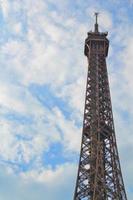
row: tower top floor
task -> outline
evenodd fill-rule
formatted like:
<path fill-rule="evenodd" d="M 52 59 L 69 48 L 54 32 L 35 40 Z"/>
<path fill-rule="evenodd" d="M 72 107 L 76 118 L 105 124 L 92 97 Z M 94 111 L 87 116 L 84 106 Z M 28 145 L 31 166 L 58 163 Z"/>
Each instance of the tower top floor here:
<path fill-rule="evenodd" d="M 99 32 L 98 17 L 98 13 L 95 13 L 96 19 L 96 21 L 94 25 L 94 31 L 92 31 L 88 32 L 88 35 L 85 41 L 85 48 L 84 52 L 85 56 L 88 56 L 88 54 L 90 51 L 93 45 L 93 49 L 95 45 L 96 48 L 94 49 L 98 49 L 97 46 L 104 48 L 104 47 L 106 48 L 105 51 L 105 56 L 107 56 L 108 55 L 109 41 L 107 38 L 108 32 Z"/>

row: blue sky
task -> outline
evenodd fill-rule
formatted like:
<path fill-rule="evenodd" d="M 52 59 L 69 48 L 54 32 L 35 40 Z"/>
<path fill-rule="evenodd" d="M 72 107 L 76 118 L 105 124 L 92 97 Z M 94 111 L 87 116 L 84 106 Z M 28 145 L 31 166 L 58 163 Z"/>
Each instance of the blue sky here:
<path fill-rule="evenodd" d="M 132 160 L 133 152 L 133 80 L 132 76 L 133 70 L 133 0 L 127 0 L 86 0 L 88 1 L 78 0 L 74 1 L 67 0 L 0 0 L 0 131 L 0 200 L 72 200 L 76 178 L 82 128 L 87 67 L 87 61 L 83 54 L 84 48 L 84 41 L 87 35 L 87 31 L 93 30 L 94 18 L 94 11 L 100 11 L 99 22 L 100 31 L 109 31 L 110 48 L 107 61 L 115 123 L 116 133 L 124 180 L 129 200 L 133 200 L 133 158 Z"/>

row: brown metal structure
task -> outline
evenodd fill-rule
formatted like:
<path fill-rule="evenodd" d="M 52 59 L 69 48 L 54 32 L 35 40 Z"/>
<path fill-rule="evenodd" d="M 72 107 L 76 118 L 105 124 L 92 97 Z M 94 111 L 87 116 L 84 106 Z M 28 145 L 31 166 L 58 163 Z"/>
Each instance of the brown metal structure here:
<path fill-rule="evenodd" d="M 127 200 L 127 198 L 124 186 L 121 170 L 117 147 L 114 126 L 110 93 L 107 70 L 106 63 L 106 58 L 108 54 L 109 42 L 107 38 L 107 33 L 103 33 L 99 32 L 98 28 L 97 17 L 98 13 L 96 13 L 96 21 L 95 28 L 94 32 L 88 32 L 88 36 L 85 42 L 85 50 L 84 52 L 88 59 L 88 70 L 87 81 L 86 94 L 84 115 L 82 140 L 80 157 L 78 173 L 75 191 L 74 200 Z"/>

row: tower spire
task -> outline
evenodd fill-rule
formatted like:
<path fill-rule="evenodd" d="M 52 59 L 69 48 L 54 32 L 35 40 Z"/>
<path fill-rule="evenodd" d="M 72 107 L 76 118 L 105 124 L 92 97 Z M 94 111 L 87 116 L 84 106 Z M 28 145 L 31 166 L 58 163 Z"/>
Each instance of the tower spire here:
<path fill-rule="evenodd" d="M 99 13 L 97 12 L 95 12 L 96 21 L 95 26 L 95 32 L 98 33 L 99 32 L 98 27 L 98 17 Z"/>

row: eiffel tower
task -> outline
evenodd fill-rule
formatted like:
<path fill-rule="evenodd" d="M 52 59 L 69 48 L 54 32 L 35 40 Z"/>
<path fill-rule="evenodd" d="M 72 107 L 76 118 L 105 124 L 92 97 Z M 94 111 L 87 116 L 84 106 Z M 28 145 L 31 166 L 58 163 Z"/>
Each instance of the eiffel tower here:
<path fill-rule="evenodd" d="M 88 36 L 85 41 L 85 48 L 84 53 L 88 60 L 88 70 L 86 92 L 83 126 L 82 140 L 78 172 L 75 191 L 74 200 L 127 200 L 127 198 L 124 186 L 120 164 L 116 141 L 114 125 L 112 109 L 108 76 L 106 62 L 106 58 L 108 55 L 109 41 L 107 38 L 108 32 L 99 32 L 98 21 L 98 13 L 95 13 L 96 19 L 95 27 L 94 32 L 88 32 Z"/>

